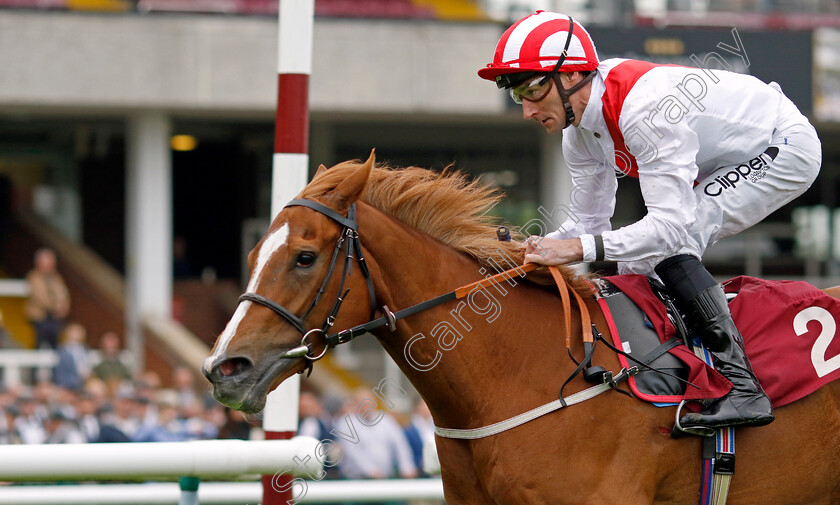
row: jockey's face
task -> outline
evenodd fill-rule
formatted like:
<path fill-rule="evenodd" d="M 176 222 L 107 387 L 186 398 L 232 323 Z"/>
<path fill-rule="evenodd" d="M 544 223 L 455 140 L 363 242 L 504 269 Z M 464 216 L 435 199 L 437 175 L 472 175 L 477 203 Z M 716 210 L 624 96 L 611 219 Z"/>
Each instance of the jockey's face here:
<path fill-rule="evenodd" d="M 550 90 L 540 101 L 522 100 L 523 119 L 536 121 L 550 134 L 560 132 L 566 125 L 566 114 L 557 86 L 552 84 Z M 589 97 L 589 86 L 587 85 L 570 96 L 569 100 L 575 113 L 575 127 L 579 123 Z M 583 76 L 578 72 L 559 74 L 561 82 L 565 88 L 569 88 L 581 80 Z"/>

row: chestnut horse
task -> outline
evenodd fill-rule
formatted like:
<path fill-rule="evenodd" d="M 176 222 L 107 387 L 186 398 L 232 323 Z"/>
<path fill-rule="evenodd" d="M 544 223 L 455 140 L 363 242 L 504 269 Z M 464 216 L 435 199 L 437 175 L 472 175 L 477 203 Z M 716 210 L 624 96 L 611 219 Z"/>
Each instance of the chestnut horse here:
<path fill-rule="evenodd" d="M 365 162 L 344 162 L 328 170 L 323 166 L 298 198 L 322 204 L 339 218 L 304 205 L 288 206 L 275 218 L 266 235 L 248 257 L 251 276 L 247 291 L 256 296 L 244 297 L 203 367 L 222 404 L 247 412 L 261 411 L 267 393 L 288 377 L 305 369 L 308 361 L 300 354 L 302 332 L 317 327 L 335 312 L 333 301 L 350 289 L 332 328 L 340 330 L 367 322 L 380 306 L 403 309 L 486 277 L 487 266 L 501 263 L 504 256 L 521 263 L 524 252 L 516 242 L 498 242 L 486 210 L 498 201 L 497 194 L 460 175 L 438 174 L 421 168 L 391 169 L 375 166 L 373 156 Z M 447 505 L 574 504 L 696 504 L 700 498 L 701 438 L 673 439 L 670 435 L 676 409 L 655 407 L 612 390 L 592 399 L 546 415 L 499 434 L 470 441 L 436 437 Z M 567 328 L 557 287 L 518 279 L 515 287 L 506 282 L 466 301 L 449 302 L 396 321 L 394 332 L 383 326 L 372 332 L 429 405 L 436 427 L 475 428 L 502 421 L 557 399 L 561 386 L 576 366 L 567 353 L 564 334 L 572 333 L 572 355 L 583 356 L 579 309 L 572 307 L 571 328 Z M 837 505 L 840 501 L 840 385 L 835 382 L 777 411 L 776 421 L 765 427 L 737 431 L 738 462 L 729 493 L 728 505 Z M 358 261 L 342 281 L 343 257 L 331 266 L 331 258 L 344 228 L 336 221 L 347 216 L 354 203 L 365 270 Z M 563 268 L 564 279 L 583 297 L 596 325 L 606 336 L 607 326 L 585 281 Z M 598 345 L 594 362 L 616 373 L 620 369 L 616 355 Z M 565 395 L 590 387 L 579 375 L 565 388 Z M 310 344 L 324 333 L 319 329 L 304 339 Z M 368 292 L 368 277 L 372 282 L 373 307 Z M 323 283 L 324 296 L 315 297 Z"/>

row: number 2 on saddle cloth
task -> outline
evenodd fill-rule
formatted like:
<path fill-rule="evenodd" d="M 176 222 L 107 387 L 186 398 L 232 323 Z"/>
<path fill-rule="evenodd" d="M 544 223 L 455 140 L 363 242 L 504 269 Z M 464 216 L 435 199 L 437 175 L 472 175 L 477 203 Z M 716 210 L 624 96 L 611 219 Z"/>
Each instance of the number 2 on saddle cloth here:
<path fill-rule="evenodd" d="M 726 293 L 737 293 L 729 304 L 734 320 L 744 338 L 745 348 L 756 375 L 776 408 L 806 396 L 825 384 L 840 378 L 840 338 L 836 337 L 836 320 L 840 315 L 840 301 L 803 281 L 769 281 L 741 275 L 724 283 Z M 600 306 L 604 311 L 613 339 L 611 344 L 631 357 L 618 354 L 622 366 L 633 366 L 635 359 L 651 367 L 640 367 L 640 372 L 629 379 L 630 390 L 641 399 L 657 404 L 673 404 L 685 400 L 709 400 L 723 397 L 731 385 L 683 344 L 661 299 L 655 294 L 648 279 L 640 275 L 622 275 L 602 278 L 596 281 Z M 649 368 L 660 370 L 665 373 L 657 373 Z"/>

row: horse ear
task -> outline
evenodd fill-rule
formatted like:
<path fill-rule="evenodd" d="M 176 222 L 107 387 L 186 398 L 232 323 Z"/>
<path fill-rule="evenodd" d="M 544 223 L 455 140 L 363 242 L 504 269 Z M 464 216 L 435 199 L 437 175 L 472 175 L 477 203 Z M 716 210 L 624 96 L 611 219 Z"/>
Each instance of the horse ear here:
<path fill-rule="evenodd" d="M 320 164 L 316 172 L 313 177 L 314 180 L 316 178 L 325 172 L 327 171 L 327 167 L 323 164 Z"/>
<path fill-rule="evenodd" d="M 346 211 L 350 206 L 357 201 L 364 189 L 372 169 L 375 163 L 375 148 L 371 153 L 367 161 L 363 164 L 354 172 L 341 182 L 335 188 L 330 194 L 330 199 L 333 202 L 335 210 L 342 212 Z"/>

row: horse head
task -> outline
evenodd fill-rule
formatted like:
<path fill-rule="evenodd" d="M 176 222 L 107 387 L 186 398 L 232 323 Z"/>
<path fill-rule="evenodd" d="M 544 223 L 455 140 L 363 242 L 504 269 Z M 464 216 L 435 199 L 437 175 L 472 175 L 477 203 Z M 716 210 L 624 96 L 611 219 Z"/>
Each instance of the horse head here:
<path fill-rule="evenodd" d="M 360 245 L 354 228 L 354 205 L 364 189 L 374 163 L 374 153 L 369 159 L 348 175 L 331 180 L 329 171 L 321 164 L 313 180 L 301 194 L 305 199 L 291 201 L 274 219 L 265 235 L 247 257 L 250 280 L 235 312 L 213 347 L 212 354 L 204 361 L 203 372 L 213 386 L 215 398 L 224 405 L 250 413 L 263 410 L 266 395 L 288 377 L 305 369 L 326 350 L 323 338 L 338 315 L 342 321 L 357 322 L 369 316 L 371 308 L 363 299 L 348 304 L 337 314 L 347 289 L 361 293 L 368 291 L 363 275 L 344 274 L 361 270 L 345 263 L 345 258 Z"/>

